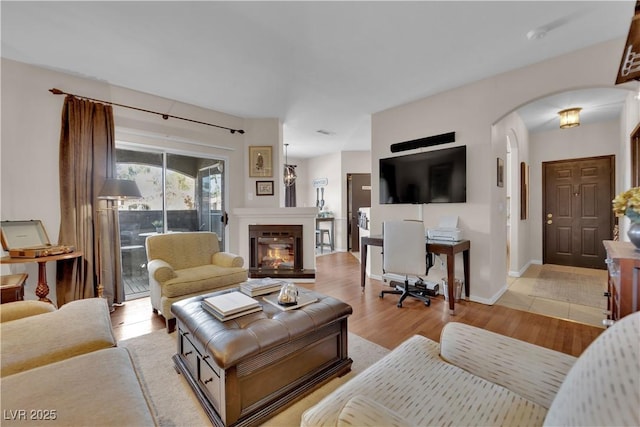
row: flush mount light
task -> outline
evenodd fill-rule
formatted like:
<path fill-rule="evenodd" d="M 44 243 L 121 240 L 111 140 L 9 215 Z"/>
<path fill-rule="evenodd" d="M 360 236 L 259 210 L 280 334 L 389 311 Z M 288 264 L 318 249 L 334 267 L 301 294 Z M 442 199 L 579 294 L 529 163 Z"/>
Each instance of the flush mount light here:
<path fill-rule="evenodd" d="M 570 108 L 568 109 L 562 110 L 558 112 L 560 119 L 560 128 L 563 129 L 572 128 L 580 125 L 580 119 L 579 114 L 582 108 Z"/>
<path fill-rule="evenodd" d="M 526 35 L 528 40 L 538 40 L 544 38 L 547 34 L 547 29 L 544 27 L 540 27 L 529 31 Z"/>

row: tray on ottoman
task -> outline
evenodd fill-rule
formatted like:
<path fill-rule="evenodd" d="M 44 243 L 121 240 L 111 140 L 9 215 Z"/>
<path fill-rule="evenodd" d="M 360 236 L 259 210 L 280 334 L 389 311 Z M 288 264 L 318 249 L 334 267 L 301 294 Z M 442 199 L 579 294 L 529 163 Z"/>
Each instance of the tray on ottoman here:
<path fill-rule="evenodd" d="M 177 320 L 178 332 L 177 353 L 173 358 L 175 365 L 186 378 L 214 425 L 219 426 L 243 426 L 256 425 L 332 378 L 348 373 L 353 362 L 348 356 L 347 333 L 347 318 L 352 312 L 351 306 L 334 298 L 310 291 L 305 291 L 317 297 L 318 301 L 295 310 L 282 311 L 256 296 L 264 310 L 221 323 L 202 308 L 201 301 L 208 296 L 239 289 L 228 290 L 194 297 L 174 303 L 171 309 Z"/>

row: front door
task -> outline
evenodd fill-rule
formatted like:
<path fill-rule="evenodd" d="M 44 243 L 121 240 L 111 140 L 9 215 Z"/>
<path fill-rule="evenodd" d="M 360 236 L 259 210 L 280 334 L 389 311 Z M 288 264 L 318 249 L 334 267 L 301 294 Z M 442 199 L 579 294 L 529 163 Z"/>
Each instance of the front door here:
<path fill-rule="evenodd" d="M 348 229 L 348 251 L 359 252 L 359 242 L 360 238 L 359 233 L 358 210 L 363 207 L 371 207 L 371 174 L 366 174 L 348 174 L 347 177 L 348 216 L 349 220 Z"/>
<path fill-rule="evenodd" d="M 597 157 L 547 162 L 542 163 L 543 191 L 543 263 L 590 268 L 604 269 L 606 254 L 602 241 L 612 239 L 614 220 L 611 202 L 614 197 L 614 156 Z"/>

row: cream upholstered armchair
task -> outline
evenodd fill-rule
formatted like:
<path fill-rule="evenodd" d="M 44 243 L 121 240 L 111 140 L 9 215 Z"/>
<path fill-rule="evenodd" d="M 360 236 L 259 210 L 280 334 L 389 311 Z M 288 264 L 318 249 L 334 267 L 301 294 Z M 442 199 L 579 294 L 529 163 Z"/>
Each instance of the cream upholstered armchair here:
<path fill-rule="evenodd" d="M 217 233 L 209 232 L 185 232 L 162 234 L 148 237 L 145 243 L 148 261 L 148 268 L 151 303 L 154 313 L 162 315 L 165 319 L 168 333 L 175 329 L 176 320 L 171 311 L 171 305 L 175 302 L 190 297 L 235 286 L 240 283 L 247 280 L 247 271 L 243 266 L 244 262 L 243 258 L 237 255 L 220 251 Z"/>

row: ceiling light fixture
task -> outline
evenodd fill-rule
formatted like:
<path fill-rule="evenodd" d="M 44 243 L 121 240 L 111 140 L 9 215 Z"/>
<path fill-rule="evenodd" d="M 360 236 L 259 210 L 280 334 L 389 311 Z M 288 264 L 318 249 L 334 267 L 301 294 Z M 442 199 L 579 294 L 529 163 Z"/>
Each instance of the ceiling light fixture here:
<path fill-rule="evenodd" d="M 540 27 L 529 31 L 526 35 L 527 39 L 530 40 L 538 40 L 543 38 L 547 35 L 547 31 L 546 27 Z"/>
<path fill-rule="evenodd" d="M 558 114 L 560 117 L 560 128 L 565 129 L 572 128 L 580 125 L 580 117 L 579 115 L 582 108 L 570 108 L 563 110 L 559 111 Z"/>
<path fill-rule="evenodd" d="M 285 160 L 283 178 L 284 185 L 288 187 L 294 184 L 297 177 L 295 170 L 296 165 L 292 165 L 288 164 L 288 145 L 290 144 L 285 143 Z"/>

